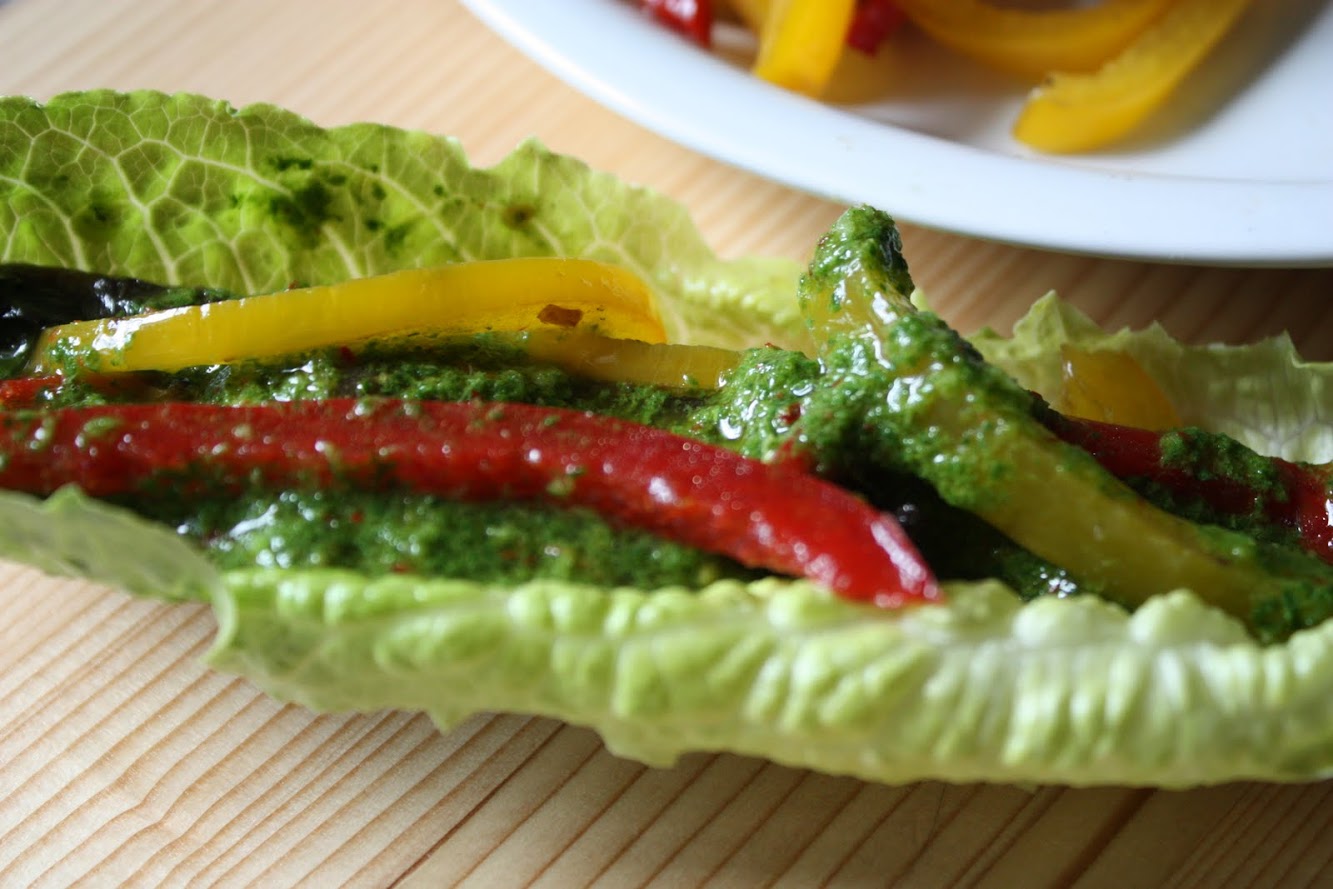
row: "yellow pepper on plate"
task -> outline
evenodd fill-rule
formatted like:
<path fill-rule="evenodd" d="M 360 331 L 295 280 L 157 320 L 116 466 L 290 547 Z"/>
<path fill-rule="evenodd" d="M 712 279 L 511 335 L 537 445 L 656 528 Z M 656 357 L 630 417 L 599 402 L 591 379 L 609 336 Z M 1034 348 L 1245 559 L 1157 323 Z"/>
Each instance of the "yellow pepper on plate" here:
<path fill-rule="evenodd" d="M 1017 8 L 996 0 L 881 0 L 938 43 L 986 64 L 1025 76 L 1043 78 L 1045 82 L 1030 95 L 1012 131 L 1017 140 L 1039 150 L 1054 153 L 1090 150 L 1117 141 L 1154 112 L 1232 27 L 1249 4 L 1249 0 L 1103 0 L 1088 5 L 1070 2 L 1044 8 Z M 808 96 L 831 98 L 830 83 L 849 43 L 861 45 L 848 30 L 874 5 L 866 0 L 728 0 L 732 14 L 759 36 L 759 50 L 752 72 L 763 79 Z"/>
<path fill-rule="evenodd" d="M 1091 74 L 1053 73 L 1027 100 L 1012 130 L 1017 140 L 1045 152 L 1075 152 L 1097 149 L 1127 134 L 1163 104 L 1182 81 L 1234 25 L 1249 4 L 1249 0 L 1178 0 L 1162 18 L 1139 36 L 1122 53 Z"/>
<path fill-rule="evenodd" d="M 759 51 L 752 70 L 754 74 L 767 81 L 809 96 L 818 96 L 827 84 L 842 54 L 848 29 L 855 9 L 855 0 L 770 0 L 759 35 Z"/>
<path fill-rule="evenodd" d="M 756 34 L 760 32 L 769 9 L 772 4 L 772 0 L 729 0 L 726 4 L 748 29 Z"/>
<path fill-rule="evenodd" d="M 44 331 L 33 361 L 36 372 L 56 364 L 61 356 L 72 356 L 102 372 L 173 371 L 188 367 L 269 358 L 330 346 L 354 344 L 385 337 L 416 335 L 455 335 L 493 330 L 586 329 L 611 337 L 662 343 L 666 335 L 651 292 L 638 276 L 625 268 L 589 260 L 536 257 L 463 263 L 403 272 L 122 318 L 75 322 Z"/>
<path fill-rule="evenodd" d="M 1032 10 L 1002 7 L 980 0 L 896 0 L 899 7 L 915 25 L 942 44 L 966 56 L 1001 69 L 1038 78 L 1052 71 L 1092 71 L 1115 55 L 1155 21 L 1177 0 L 1105 0 L 1093 6 Z"/>

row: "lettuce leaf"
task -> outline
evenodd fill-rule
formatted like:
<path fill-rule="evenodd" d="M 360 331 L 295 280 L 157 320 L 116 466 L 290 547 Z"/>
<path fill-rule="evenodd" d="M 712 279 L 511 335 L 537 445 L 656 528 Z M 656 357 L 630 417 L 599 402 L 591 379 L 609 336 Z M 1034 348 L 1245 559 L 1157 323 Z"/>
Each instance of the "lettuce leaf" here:
<path fill-rule="evenodd" d="M 220 622 L 212 663 L 247 676 L 272 695 L 324 710 L 416 709 L 447 726 L 483 708 L 546 714 L 596 728 L 614 751 L 660 765 L 690 750 L 735 750 L 795 765 L 893 783 L 927 778 L 1180 786 L 1245 778 L 1303 780 L 1333 775 L 1333 621 L 1297 634 L 1284 644 L 1261 648 L 1236 623 L 1184 591 L 1156 598 L 1132 615 L 1091 597 L 1025 603 L 996 583 L 953 585 L 949 604 L 895 614 L 841 601 L 803 582 L 724 583 L 702 591 L 605 589 L 549 581 L 502 589 L 461 580 L 254 569 L 219 573 L 167 530 L 67 491 L 45 503 L 17 494 L 0 495 L 0 553 L 58 573 L 83 574 L 145 595 L 211 596 Z M 721 260 L 708 249 L 681 208 L 648 190 L 624 184 L 530 142 L 490 169 L 473 168 L 451 139 L 366 124 L 326 130 L 272 106 L 240 109 L 197 96 L 91 91 L 50 100 L 0 99 L 0 260 L 50 264 L 252 292 L 471 258 L 564 254 L 621 262 L 639 271 L 657 289 L 676 339 L 727 346 L 772 343 L 808 346 L 795 303 L 796 265 L 780 260 Z M 1057 383 L 1059 342 L 1125 342 L 1199 421 L 1296 460 L 1329 458 L 1328 368 L 1306 366 L 1281 342 L 1225 352 L 1179 346 L 1159 331 L 1107 334 L 1050 298 L 1007 340 L 987 331 L 975 339 L 988 356 L 1040 391 Z"/>
<path fill-rule="evenodd" d="M 731 750 L 797 766 L 892 783 L 921 779 L 1184 785 L 1239 778 L 1288 780 L 1327 775 L 1333 755 L 1332 626 L 1299 635 L 1282 647 L 1259 648 L 1238 624 L 1184 592 L 1158 597 L 1132 615 L 1093 597 L 1042 600 L 1026 605 L 996 584 L 958 585 L 949 604 L 896 614 L 831 597 L 802 582 L 721 583 L 701 592 L 612 590 L 535 582 L 512 590 L 449 580 L 261 570 L 230 573 L 217 603 L 221 631 L 210 658 L 216 667 L 249 676 L 273 696 L 323 710 L 401 708 L 427 711 L 444 728 L 475 712 L 499 708 L 547 715 L 592 726 L 618 754 L 663 766 L 687 750 Z"/>
<path fill-rule="evenodd" d="M 186 94 L 93 92 L 59 95 L 43 105 L 23 98 L 0 98 L 0 259 L 134 276 L 159 283 L 205 285 L 251 294 L 464 260 L 553 255 L 586 257 L 630 266 L 657 289 L 673 337 L 732 348 L 766 342 L 800 348 L 807 340 L 790 283 L 802 269 L 783 259 L 720 260 L 707 246 L 682 207 L 646 189 L 634 187 L 529 141 L 491 169 L 472 168 L 456 140 L 367 123 L 325 130 L 276 106 L 257 105 L 238 110 L 223 102 Z"/>
<path fill-rule="evenodd" d="M 1186 425 L 1196 425 L 1229 435 L 1261 453 L 1297 461 L 1321 463 L 1333 461 L 1333 364 L 1303 362 L 1288 336 L 1282 335 L 1249 345 L 1185 345 L 1175 340 L 1159 325 L 1108 332 L 1051 293 L 1037 302 L 1008 339 L 989 329 L 969 337 L 988 360 L 1006 370 L 1024 385 L 1055 401 L 1060 387 L 1061 345 L 1068 343 L 1087 350 L 1109 349 L 1130 353 L 1161 386 Z"/>
<path fill-rule="evenodd" d="M 19 493 L 0 490 L 0 557 L 27 563 L 52 575 L 88 578 L 135 594 L 174 601 L 209 601 L 219 586 L 219 573 L 197 549 L 167 527 L 146 521 L 123 509 L 88 498 L 75 488 L 65 487 L 43 500 Z"/>

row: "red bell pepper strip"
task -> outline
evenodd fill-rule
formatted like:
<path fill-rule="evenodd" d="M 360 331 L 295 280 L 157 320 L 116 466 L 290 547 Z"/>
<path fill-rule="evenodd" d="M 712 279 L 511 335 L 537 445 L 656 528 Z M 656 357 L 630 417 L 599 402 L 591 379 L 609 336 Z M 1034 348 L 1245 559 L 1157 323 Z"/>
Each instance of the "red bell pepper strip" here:
<path fill-rule="evenodd" d="M 894 0 L 859 0 L 845 40 L 848 46 L 869 55 L 874 55 L 882 43 L 903 25 L 907 18 Z"/>
<path fill-rule="evenodd" d="M 640 0 L 640 8 L 652 14 L 656 20 L 706 48 L 710 47 L 714 15 L 712 0 Z"/>
<path fill-rule="evenodd" d="M 937 581 L 895 519 L 829 482 L 648 426 L 570 410 L 517 404 L 336 400 L 235 407 L 190 403 L 112 405 L 0 414 L 0 487 L 44 495 L 73 483 L 94 497 L 149 492 L 168 486 L 179 496 L 209 491 L 239 491 L 252 482 L 271 486 L 396 488 L 464 500 L 529 499 L 590 508 L 608 519 L 734 559 L 748 566 L 809 578 L 846 597 L 890 607 L 939 599 Z"/>
<path fill-rule="evenodd" d="M 1177 496 L 1197 499 L 1219 513 L 1230 515 L 1261 515 L 1276 525 L 1296 531 L 1303 547 L 1329 564 L 1333 564 L 1333 465 L 1315 466 L 1266 457 L 1272 471 L 1272 483 L 1260 488 L 1227 474 L 1207 471 L 1207 467 L 1197 467 L 1164 458 L 1163 437 L 1167 435 L 1189 437 L 1189 429 L 1166 433 L 1066 416 L 1053 412 L 1043 412 L 1043 421 L 1060 438 L 1090 453 L 1107 470 L 1121 479 L 1142 478 L 1158 485 Z"/>
<path fill-rule="evenodd" d="M 17 409 L 37 406 L 41 394 L 57 390 L 63 382 L 63 376 L 56 374 L 46 376 L 13 378 L 0 380 L 0 408 Z"/>

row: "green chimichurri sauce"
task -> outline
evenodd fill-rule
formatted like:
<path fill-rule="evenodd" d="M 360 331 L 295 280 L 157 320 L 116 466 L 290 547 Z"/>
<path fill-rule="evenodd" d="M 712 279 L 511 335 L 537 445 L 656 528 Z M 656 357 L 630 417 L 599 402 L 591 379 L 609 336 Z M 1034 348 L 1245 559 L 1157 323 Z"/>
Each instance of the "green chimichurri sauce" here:
<path fill-rule="evenodd" d="M 536 577 L 650 589 L 671 586 L 698 587 L 725 577 L 748 579 L 757 576 L 733 562 L 631 529 L 616 529 L 588 510 L 564 510 L 535 503 L 462 503 L 414 494 L 390 494 L 359 491 L 254 491 L 245 498 L 186 503 L 160 499 L 131 504 L 136 511 L 177 527 L 180 532 L 203 543 L 223 568 L 266 567 L 291 568 L 352 567 L 371 574 L 403 573 L 464 577 L 476 581 L 513 585 Z"/>
<path fill-rule="evenodd" d="M 657 426 L 768 461 L 793 447 L 813 456 L 815 471 L 896 514 L 940 579 L 1000 579 L 1025 597 L 1103 592 L 1026 550 L 962 507 L 983 506 L 1010 470 L 992 454 L 1032 408 L 1012 380 L 970 355 L 957 336 L 924 318 L 910 317 L 897 325 L 881 359 L 868 359 L 864 341 L 833 339 L 818 362 L 795 352 L 769 348 L 749 350 L 721 389 L 682 392 L 649 386 L 588 381 L 529 359 L 521 334 L 491 334 L 426 344 L 415 342 L 322 350 L 277 361 L 102 378 L 83 370 L 50 396 L 51 407 L 111 401 L 172 400 L 233 404 L 347 397 L 504 401 L 580 409 Z M 698 586 L 719 578 L 753 576 L 737 563 L 610 524 L 591 512 L 524 503 L 454 503 L 402 491 L 269 491 L 255 487 L 247 497 L 183 502 L 159 495 L 126 504 L 208 546 L 222 566 L 349 567 L 372 573 L 408 572 L 510 584 L 537 577 L 642 588 Z M 1329 588 L 1330 569 L 1301 552 L 1277 548 L 1261 557 L 1291 582 L 1256 607 L 1253 624 L 1272 637 L 1323 618 L 1327 597 L 1309 591 Z M 1251 485 L 1264 482 L 1265 463 L 1212 441 L 1194 437 L 1166 450 L 1165 458 L 1237 477 Z M 169 304 L 230 298 L 226 293 L 157 289 L 135 282 L 134 298 L 102 304 L 97 317 Z M 1175 503 L 1166 492 L 1143 489 L 1150 501 L 1202 523 L 1220 522 L 1196 504 Z M 962 434 L 936 426 L 930 413 L 943 401 L 954 407 Z M 17 310 L 16 336 L 22 340 L 34 317 Z M 68 300 L 63 314 L 79 309 L 82 297 Z M 70 279 L 86 292 L 90 280 Z M 1078 451 L 1068 459 L 1092 459 Z"/>
<path fill-rule="evenodd" d="M 402 571 L 510 583 L 536 577 L 649 588 L 677 585 L 695 588 L 722 577 L 753 578 L 755 573 L 729 560 L 630 529 L 616 528 L 588 510 L 565 510 L 529 503 L 454 503 L 414 494 L 351 492 L 272 492 L 256 489 L 240 500 L 179 504 L 153 497 L 128 504 L 137 511 L 166 522 L 209 547 L 223 566 L 266 565 L 286 567 L 344 566 L 370 572 Z M 508 401 L 582 409 L 670 429 L 754 452 L 762 450 L 773 424 L 760 421 L 768 410 L 761 389 L 773 390 L 773 362 L 790 362 L 787 352 L 755 353 L 737 375 L 747 384 L 720 392 L 678 393 L 654 387 L 591 382 L 528 360 L 518 337 L 482 335 L 423 348 L 370 347 L 356 354 L 337 349 L 297 356 L 276 364 L 251 363 L 189 370 L 171 375 L 142 375 L 160 398 L 232 404 L 311 398 L 378 396 L 451 401 Z M 72 391 L 65 399 L 86 398 Z"/>
<path fill-rule="evenodd" d="M 502 582 L 545 576 L 609 585 L 696 586 L 721 577 L 750 577 L 754 575 L 731 561 L 608 524 L 595 514 L 526 504 L 459 504 L 403 493 L 273 493 L 257 489 L 239 501 L 174 504 L 157 496 L 129 504 L 137 511 L 169 523 L 208 546 L 224 566 L 265 565 L 288 567 L 344 566 L 372 572 L 406 571 Z M 589 381 L 528 360 L 520 337 L 490 334 L 418 348 L 372 347 L 355 354 L 335 349 L 292 357 L 280 363 L 248 363 L 141 377 L 161 398 L 229 404 L 312 398 L 387 396 L 416 399 L 506 401 L 575 408 L 658 426 L 762 459 L 771 458 L 811 409 L 825 415 L 824 429 L 849 428 L 846 414 L 855 408 L 815 394 L 820 364 L 797 353 L 769 348 L 748 351 L 723 390 L 680 393 L 654 387 Z M 1002 578 L 1026 597 L 1083 591 L 1066 573 L 1021 549 L 971 515 L 946 505 L 930 487 L 913 478 L 857 475 L 858 462 L 851 457 L 830 460 L 825 472 L 861 492 L 880 508 L 897 513 L 942 578 Z M 824 441 L 823 453 L 833 455 L 838 445 Z"/>

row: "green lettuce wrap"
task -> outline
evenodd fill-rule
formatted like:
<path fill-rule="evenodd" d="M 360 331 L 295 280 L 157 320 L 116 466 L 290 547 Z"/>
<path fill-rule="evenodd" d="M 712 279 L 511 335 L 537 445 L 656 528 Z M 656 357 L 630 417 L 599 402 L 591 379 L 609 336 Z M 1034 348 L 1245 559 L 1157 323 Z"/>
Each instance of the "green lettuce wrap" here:
<path fill-rule="evenodd" d="M 271 695 L 322 710 L 424 710 L 444 728 L 482 709 L 542 714 L 595 728 L 615 753 L 664 765 L 687 751 L 726 750 L 886 783 L 930 779 L 1182 786 L 1241 779 L 1314 780 L 1333 772 L 1333 619 L 1263 646 L 1236 620 L 1184 589 L 1153 597 L 1132 612 L 1092 596 L 1023 600 L 998 581 L 950 582 L 947 603 L 894 612 L 849 602 L 800 579 L 722 580 L 701 590 L 605 588 L 554 580 L 498 585 L 457 578 L 362 574 L 346 570 L 221 569 L 170 530 L 68 489 L 46 500 L 0 492 L 0 554 L 57 573 L 90 577 L 148 597 L 211 600 L 220 626 L 209 660 L 219 669 L 244 675 Z M 812 345 L 796 300 L 799 265 L 772 259 L 723 260 L 713 255 L 679 205 L 528 142 L 492 169 L 474 168 L 450 139 L 367 124 L 325 130 L 273 106 L 242 108 L 187 94 L 87 92 L 45 102 L 0 99 L 0 259 L 253 293 L 472 259 L 554 255 L 592 258 L 627 265 L 652 284 L 673 341 L 737 348 L 769 343 L 808 351 Z M 1182 347 L 1158 329 L 1107 334 L 1051 296 L 1038 304 L 1009 339 L 983 331 L 972 344 L 1026 387 L 1051 395 L 1059 382 L 1060 345 L 1112 346 L 1135 355 L 1196 424 L 1234 436 L 1259 451 L 1299 461 L 1333 461 L 1332 368 L 1302 363 L 1286 340 L 1232 348 Z"/>

